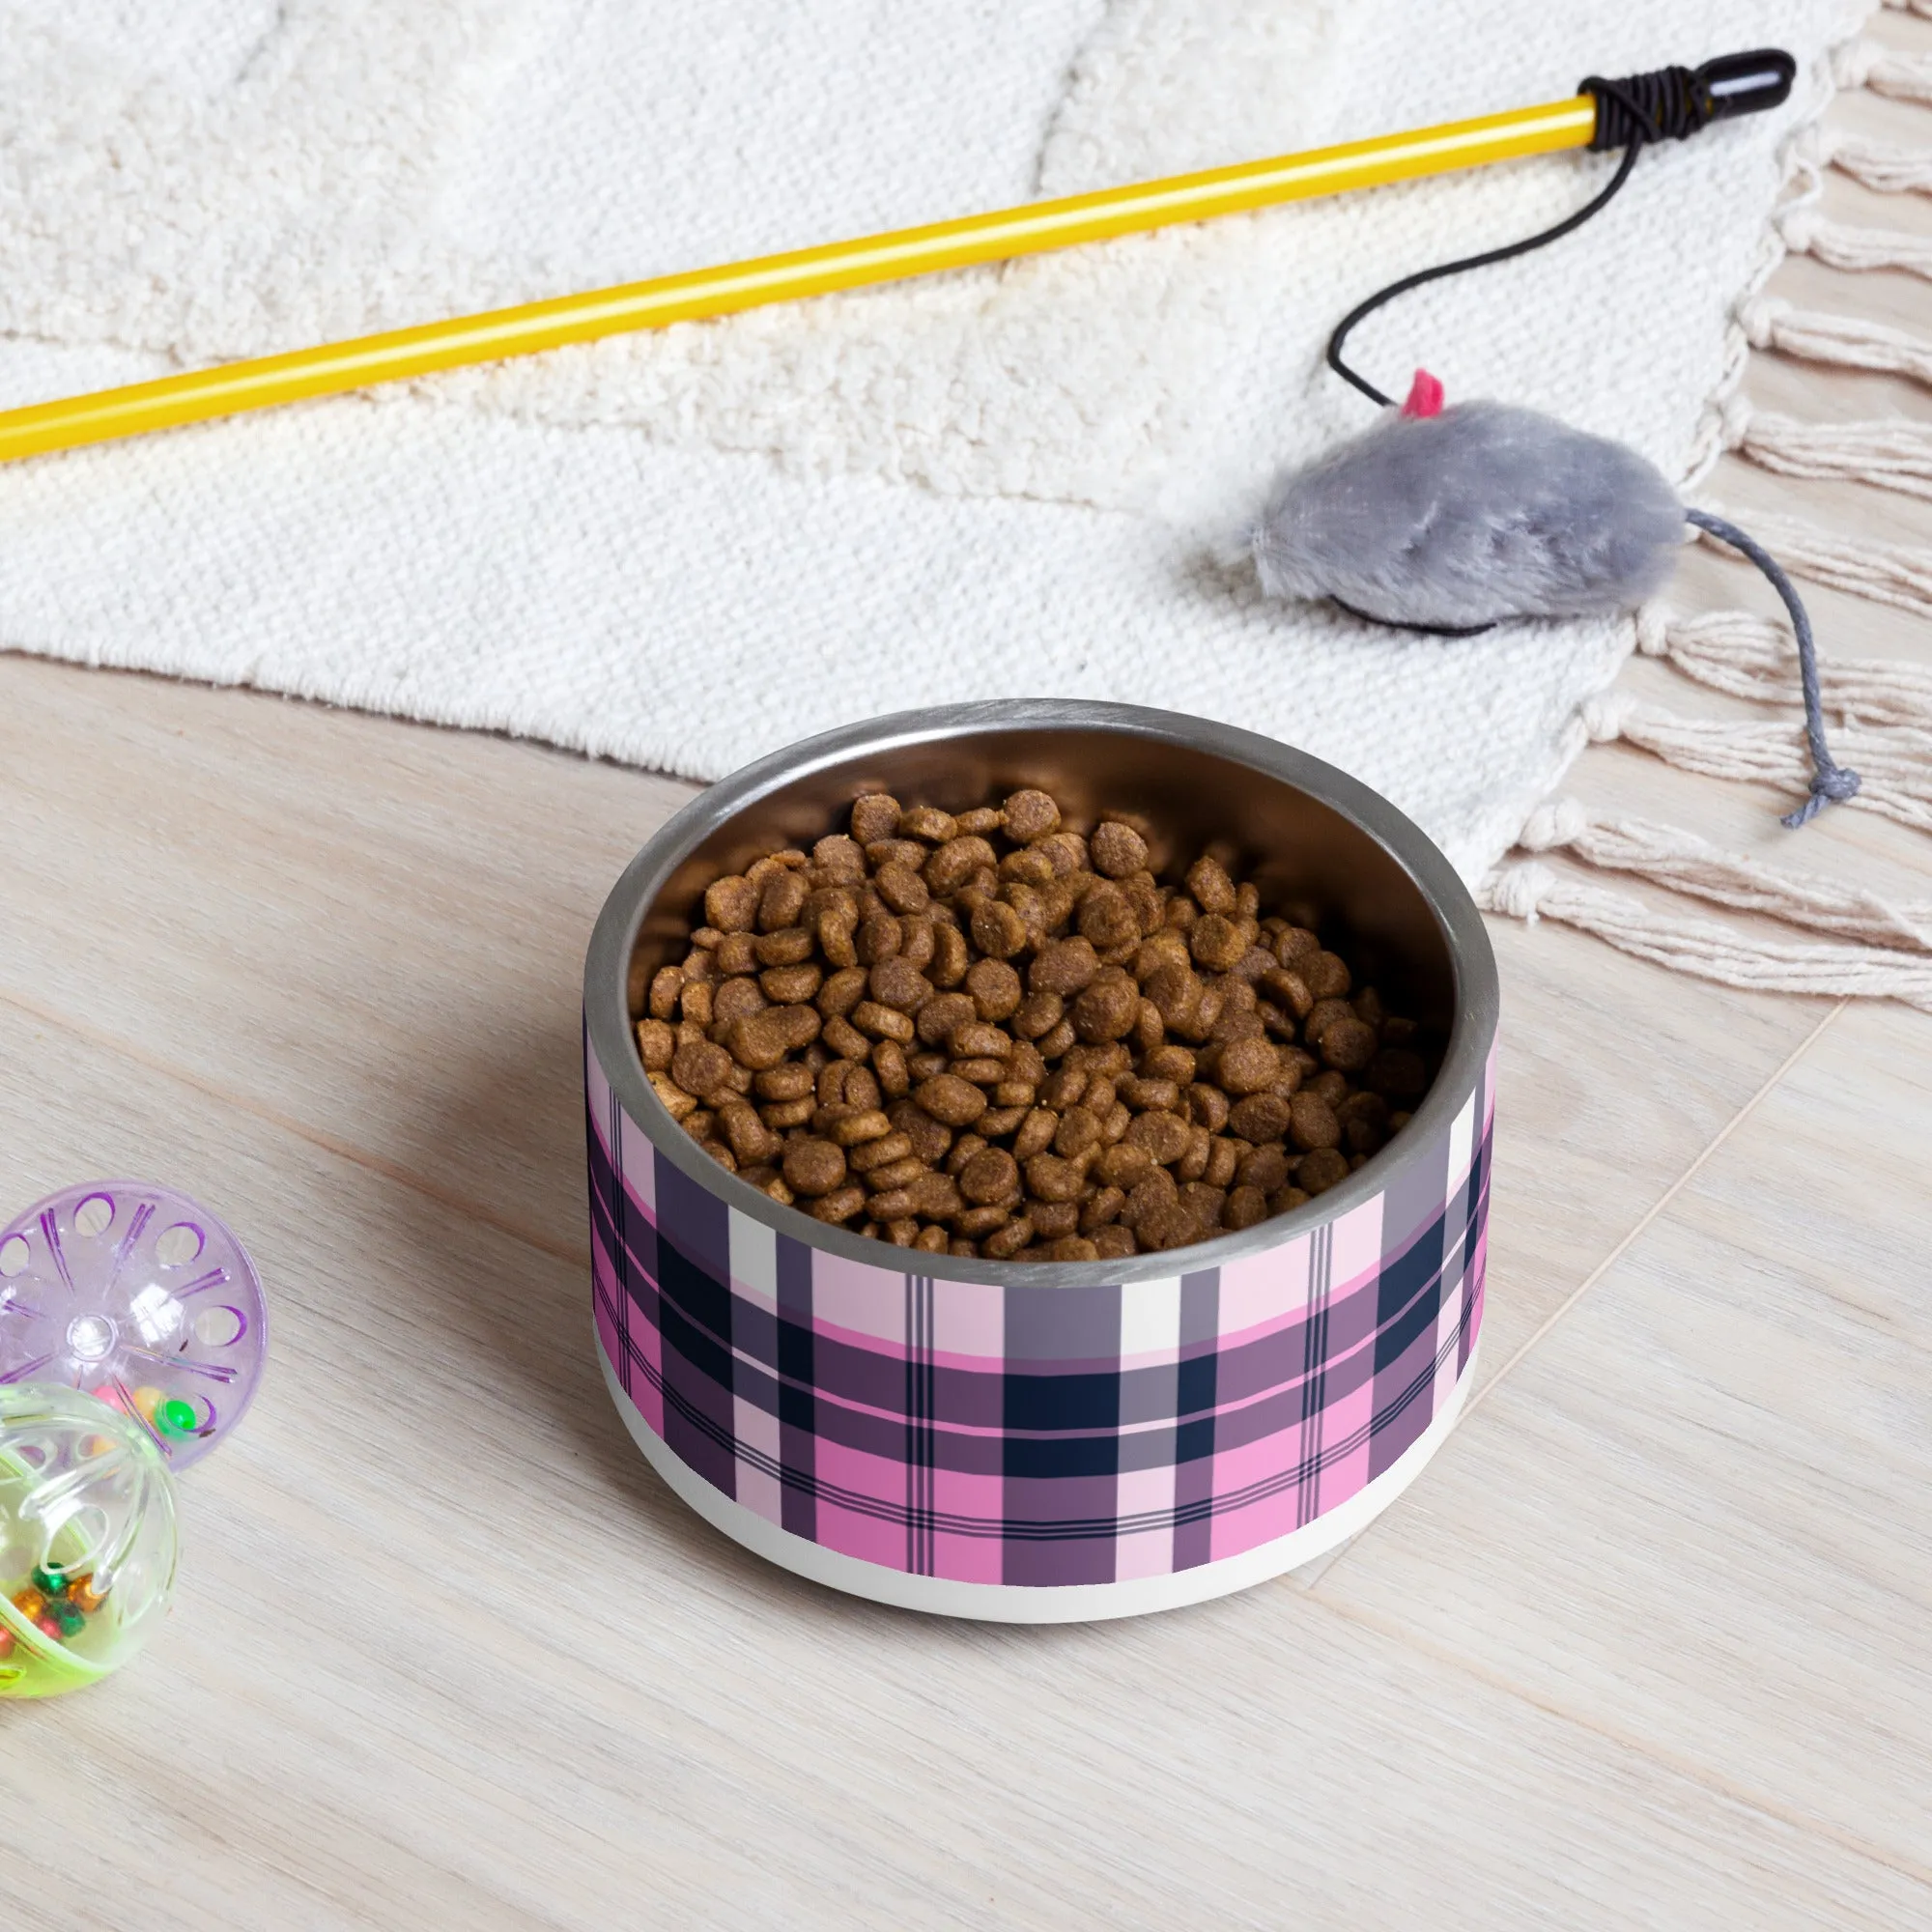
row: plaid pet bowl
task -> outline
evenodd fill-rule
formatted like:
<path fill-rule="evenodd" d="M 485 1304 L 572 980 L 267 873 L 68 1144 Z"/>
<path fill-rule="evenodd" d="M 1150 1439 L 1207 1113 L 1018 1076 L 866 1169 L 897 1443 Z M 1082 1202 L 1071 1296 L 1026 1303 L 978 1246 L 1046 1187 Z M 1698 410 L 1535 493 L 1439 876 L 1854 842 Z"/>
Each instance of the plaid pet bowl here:
<path fill-rule="evenodd" d="M 1044 700 L 911 712 L 828 734 L 752 765 L 692 802 L 640 852 L 605 904 L 586 959 L 584 1053 L 596 1344 L 613 1402 L 650 1463 L 698 1514 L 757 1553 L 828 1585 L 910 1608 L 1016 1622 L 1091 1619 L 1172 1607 L 1237 1589 L 1307 1561 L 1360 1528 L 1403 1490 L 1444 1438 L 1466 1393 L 1481 1317 L 1498 994 L 1493 957 L 1474 903 L 1443 857 L 1391 804 L 1333 768 L 1269 739 L 1189 717 L 1105 704 Z M 1180 1250 L 1088 1264 L 996 1263 L 902 1251 L 778 1205 L 709 1159 L 662 1108 L 645 1078 L 632 1034 L 651 970 L 682 952 L 679 934 L 707 883 L 770 850 L 816 839 L 870 790 L 960 811 L 1025 785 L 1046 788 L 1074 818 L 1131 808 L 1183 858 L 1215 838 L 1235 840 L 1267 905 L 1306 902 L 1394 1006 L 1448 1030 L 1443 1068 L 1409 1125 L 1350 1179 L 1292 1213 Z"/>

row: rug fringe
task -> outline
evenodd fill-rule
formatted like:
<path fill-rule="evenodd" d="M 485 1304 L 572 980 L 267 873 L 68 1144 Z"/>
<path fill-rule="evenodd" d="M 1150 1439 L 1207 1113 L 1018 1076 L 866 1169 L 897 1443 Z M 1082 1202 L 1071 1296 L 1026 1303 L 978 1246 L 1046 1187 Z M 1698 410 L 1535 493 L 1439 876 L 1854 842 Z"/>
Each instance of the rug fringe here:
<path fill-rule="evenodd" d="M 1780 220 L 1780 232 L 1786 247 L 1793 253 L 1806 253 L 1827 266 L 1849 273 L 1892 269 L 1932 279 L 1932 240 L 1898 230 L 1857 227 L 1828 219 L 1807 204 L 1789 211 Z"/>
<path fill-rule="evenodd" d="M 1801 721 L 1761 723 L 1686 717 L 1646 703 L 1628 693 L 1611 690 L 1587 701 L 1579 714 L 1584 732 L 1594 742 L 1625 742 L 1651 753 L 1677 768 L 1709 777 L 1773 785 L 1791 792 L 1796 803 L 1804 796 L 1812 768 Z M 1876 812 L 1914 829 L 1932 832 L 1932 733 L 1911 728 L 1849 725 L 1834 733 L 1833 752 L 1863 780 L 1861 789 L 1847 805 Z"/>
<path fill-rule="evenodd" d="M 1845 43 L 1834 51 L 1832 63 L 1833 83 L 1841 90 L 1860 88 L 1895 99 L 1932 103 L 1932 56 L 1908 53 L 1861 37 Z"/>
<path fill-rule="evenodd" d="M 1820 158 L 1871 189 L 1880 193 L 1932 192 L 1932 150 L 1906 147 L 1833 134 L 1820 143 Z"/>
<path fill-rule="evenodd" d="M 1800 310 L 1784 298 L 1757 296 L 1741 305 L 1737 316 L 1751 348 L 1776 352 L 1799 359 L 1873 372 L 1904 376 L 1932 386 L 1932 341 L 1884 324 L 1819 311 Z"/>
<path fill-rule="evenodd" d="M 1787 624 L 1737 609 L 1686 616 L 1655 601 L 1637 613 L 1637 649 L 1643 655 L 1663 658 L 1686 676 L 1708 687 L 1741 698 L 1794 707 L 1800 703 L 1795 641 Z M 1932 731 L 1932 666 L 1893 659 L 1821 659 L 1818 665 L 1824 708 L 1841 722 Z"/>
<path fill-rule="evenodd" d="M 1478 896 L 1486 909 L 1531 923 L 1544 917 L 1584 930 L 1625 952 L 1670 969 L 1747 990 L 1843 997 L 1891 998 L 1932 1011 L 1932 962 L 1914 954 L 1858 944 L 1796 945 L 1748 934 L 1648 905 L 1640 900 L 1561 873 L 1534 860 L 1501 866 L 1485 883 Z"/>
<path fill-rule="evenodd" d="M 1561 850 L 1599 868 L 1628 872 L 1693 897 L 1733 910 L 1766 915 L 1802 928 L 1891 951 L 1932 954 L 1932 902 L 1893 904 L 1875 895 L 1817 874 L 1781 871 L 1749 859 L 1726 853 L 1695 834 L 1638 817 L 1598 817 L 1577 799 L 1560 799 L 1537 810 L 1518 841 L 1522 849 L 1537 853 Z"/>
<path fill-rule="evenodd" d="M 1932 427 L 1902 418 L 1826 424 L 1807 423 L 1776 412 L 1755 410 L 1740 391 L 1727 400 L 1721 414 L 1725 446 L 1775 472 L 1810 478 L 1862 481 L 1914 496 L 1932 497 Z"/>
<path fill-rule="evenodd" d="M 1532 858 L 1505 861 L 1479 890 L 1485 909 L 1530 922 L 1548 917 L 1663 967 L 1746 990 L 1893 999 L 1932 1012 L 1932 902 L 1898 902 L 1820 873 L 1789 872 L 1721 849 L 1692 832 L 1638 817 L 1599 815 L 1572 797 L 1538 807 L 1520 833 L 1517 849 L 1628 874 L 1687 899 L 1778 922 L 1828 941 L 1799 943 L 1732 928 L 1614 891 Z M 1740 386 L 1746 345 L 1808 361 L 1899 376 L 1932 386 L 1932 341 L 1861 319 L 1804 310 L 1762 293 L 1761 276 L 1736 309 L 1734 346 L 1688 477 L 1691 488 L 1725 447 L 1776 474 L 1862 481 L 1932 498 L 1932 429 L 1905 419 L 1817 425 L 1750 407 Z M 1787 626 L 1739 610 L 1686 616 L 1653 603 L 1636 615 L 1635 647 L 1710 689 L 1789 712 L 1772 721 L 1683 717 L 1612 689 L 1586 702 L 1577 721 L 1588 739 L 1628 742 L 1693 774 L 1804 791 L 1810 770 L 1802 719 L 1796 644 Z M 1838 750 L 1864 781 L 1854 805 L 1932 833 L 1932 667 L 1886 659 L 1820 660 L 1819 682 Z M 1932 152 L 1841 137 L 1814 127 L 1787 151 L 1787 185 L 1800 192 L 1776 222 L 1773 242 L 1842 270 L 1895 269 L 1932 278 L 1932 242 L 1911 234 L 1839 224 L 1817 213 L 1821 161 L 1881 192 L 1932 192 Z M 1795 519 L 1753 514 L 1750 529 L 1791 572 L 1840 590 L 1932 617 L 1932 550 L 1855 541 Z M 1932 104 L 1932 61 L 1861 39 L 1838 48 L 1831 60 L 1834 84 Z M 1932 18 L 1932 0 L 1886 0 L 1894 9 Z"/>
<path fill-rule="evenodd" d="M 1919 547 L 1859 542 L 1801 520 L 1755 512 L 1748 519 L 1752 533 L 1788 571 L 1831 587 L 1932 617 L 1932 552 Z M 1708 538 L 1703 539 L 1724 554 L 1724 547 Z"/>

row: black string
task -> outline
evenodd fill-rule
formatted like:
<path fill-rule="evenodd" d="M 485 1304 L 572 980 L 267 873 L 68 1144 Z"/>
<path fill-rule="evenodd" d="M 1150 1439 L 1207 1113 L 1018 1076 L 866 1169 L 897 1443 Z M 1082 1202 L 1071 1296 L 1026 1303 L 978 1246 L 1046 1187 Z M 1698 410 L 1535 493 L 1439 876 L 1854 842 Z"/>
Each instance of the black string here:
<path fill-rule="evenodd" d="M 1410 274 L 1378 291 L 1347 315 L 1331 334 L 1325 355 L 1328 366 L 1380 408 L 1393 402 L 1342 359 L 1342 345 L 1356 325 L 1395 297 L 1435 280 L 1521 255 L 1563 238 L 1596 215 L 1624 186 L 1643 147 L 1656 140 L 1688 138 L 1720 113 L 1699 71 L 1675 67 L 1613 81 L 1591 75 L 1577 89 L 1596 99 L 1599 118 L 1589 148 L 1597 153 L 1621 145 L 1625 153 L 1608 184 L 1579 210 L 1553 226 L 1528 239 Z M 1765 550 L 1734 524 L 1691 508 L 1685 512 L 1689 523 L 1737 549 L 1763 573 L 1783 602 L 1791 620 L 1799 653 L 1807 742 L 1814 772 L 1805 805 L 1780 821 L 1794 830 L 1805 824 L 1829 804 L 1851 799 L 1861 789 L 1859 773 L 1835 763 L 1826 740 L 1814 640 L 1808 614 L 1788 577 Z"/>
<path fill-rule="evenodd" d="M 1547 230 L 1523 240 L 1413 273 L 1380 289 L 1348 314 L 1331 333 L 1326 350 L 1327 366 L 1379 407 L 1391 406 L 1392 400 L 1342 359 L 1343 343 L 1357 325 L 1391 299 L 1416 287 L 1467 270 L 1520 256 L 1563 238 L 1601 212 L 1627 183 L 1642 146 L 1652 138 L 1680 137 L 1695 128 L 1679 126 L 1685 112 L 1679 91 L 1665 82 L 1665 75 L 1689 75 L 1689 70 L 1675 69 L 1615 82 L 1593 76 L 1579 83 L 1578 92 L 1592 95 L 1598 102 L 1597 129 L 1589 145 L 1594 150 L 1621 144 L 1626 150 L 1609 183 L 1583 207 Z M 1606 133 L 1622 129 L 1622 138 L 1613 143 Z"/>

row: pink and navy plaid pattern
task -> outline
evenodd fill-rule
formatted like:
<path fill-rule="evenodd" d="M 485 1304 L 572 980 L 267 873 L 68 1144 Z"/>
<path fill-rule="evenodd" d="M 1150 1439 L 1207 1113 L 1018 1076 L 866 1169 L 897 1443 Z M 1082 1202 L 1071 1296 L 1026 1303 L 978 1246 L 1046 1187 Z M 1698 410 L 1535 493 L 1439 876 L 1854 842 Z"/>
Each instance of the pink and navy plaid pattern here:
<path fill-rule="evenodd" d="M 838 1257 L 738 1212 L 672 1163 L 624 1111 L 585 1044 L 595 1320 L 602 1353 L 644 1421 L 697 1475 L 771 1522 L 833 1550 L 910 1574 L 980 1583 L 1054 1586 L 1157 1577 L 1228 1558 L 1293 1532 L 1354 1495 L 1422 1435 L 1464 1374 L 1482 1316 L 1494 1060 L 1432 1144 L 1401 1137 L 1383 1192 L 1325 1223 L 1240 1262 L 1125 1284 L 1047 1288 L 952 1281 Z"/>

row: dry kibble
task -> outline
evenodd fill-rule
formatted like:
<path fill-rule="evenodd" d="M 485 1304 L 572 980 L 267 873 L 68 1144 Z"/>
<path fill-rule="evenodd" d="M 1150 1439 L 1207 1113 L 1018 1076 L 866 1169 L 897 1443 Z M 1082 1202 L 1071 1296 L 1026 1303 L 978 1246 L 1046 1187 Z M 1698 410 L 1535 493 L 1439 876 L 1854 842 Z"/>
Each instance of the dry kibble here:
<path fill-rule="evenodd" d="M 1236 911 L 1237 899 L 1235 886 L 1225 867 L 1212 856 L 1203 856 L 1188 869 L 1185 881 L 1188 893 L 1202 914 L 1231 915 Z"/>
<path fill-rule="evenodd" d="M 1369 986 L 1354 992 L 1348 959 L 1321 946 L 1311 905 L 1269 909 L 1222 845 L 1195 859 L 1182 887 L 1156 878 L 1146 830 L 1110 817 L 1087 834 L 1063 825 L 1057 799 L 1033 787 L 959 815 L 876 792 L 854 801 L 847 823 L 804 851 L 774 852 L 709 885 L 681 962 L 632 970 L 638 1056 L 658 1096 L 707 1154 L 774 1200 L 919 1252 L 1095 1262 L 1185 1246 L 1293 1210 L 1375 1156 L 1429 1088 L 1434 1038 Z"/>
<path fill-rule="evenodd" d="M 760 898 L 759 889 L 747 878 L 734 875 L 716 880 L 704 892 L 704 908 L 707 924 L 723 933 L 750 932 L 755 924 Z"/>
<path fill-rule="evenodd" d="M 1280 1075 L 1280 1060 L 1276 1049 L 1264 1038 L 1251 1037 L 1234 1041 L 1220 1053 L 1215 1081 L 1224 1093 L 1239 1096 L 1254 1094 L 1270 1088 Z"/>
<path fill-rule="evenodd" d="M 858 1003 L 850 1016 L 850 1025 L 864 1036 L 876 1038 L 891 1038 L 904 1045 L 915 1037 L 914 1022 L 907 1012 L 875 1000 L 868 999 Z"/>
<path fill-rule="evenodd" d="M 731 1056 L 722 1047 L 708 1041 L 697 1041 L 679 1047 L 673 1056 L 670 1067 L 671 1077 L 682 1090 L 706 1099 L 723 1085 L 731 1067 Z"/>
<path fill-rule="evenodd" d="M 1140 995 L 1130 976 L 1119 967 L 1105 967 L 1074 1000 L 1070 1017 L 1075 1034 L 1082 1039 L 1094 1042 L 1118 1040 L 1132 1031 L 1140 1006 Z"/>
<path fill-rule="evenodd" d="M 1255 1225 L 1268 1216 L 1267 1197 L 1258 1186 L 1243 1184 L 1236 1187 L 1230 1192 L 1223 1207 L 1221 1218 L 1222 1226 L 1231 1231 L 1239 1231 Z"/>
<path fill-rule="evenodd" d="M 974 1084 L 952 1073 L 943 1073 L 920 1083 L 912 1095 L 923 1111 L 945 1125 L 955 1128 L 972 1124 L 987 1110 L 988 1102 L 985 1094 Z"/>
<path fill-rule="evenodd" d="M 1094 868 L 1110 879 L 1122 879 L 1143 868 L 1148 864 L 1148 845 L 1142 835 L 1126 824 L 1109 821 L 1096 828 L 1089 842 Z"/>
<path fill-rule="evenodd" d="M 900 829 L 902 813 L 898 802 L 887 794 L 868 794 L 854 801 L 849 821 L 851 838 L 863 845 L 890 838 Z"/>
<path fill-rule="evenodd" d="M 803 1138 L 786 1144 L 781 1161 L 781 1172 L 786 1182 L 797 1194 L 814 1198 L 830 1194 L 845 1182 L 847 1168 L 845 1153 L 831 1141 L 817 1138 Z"/>
<path fill-rule="evenodd" d="M 1221 914 L 1208 914 L 1196 922 L 1189 931 L 1188 940 L 1192 957 L 1198 965 L 1208 971 L 1222 973 L 1230 971 L 1242 957 L 1247 951 L 1245 935 L 1236 923 Z"/>
<path fill-rule="evenodd" d="M 997 959 L 1010 959 L 1024 949 L 1028 940 L 1028 927 L 1020 912 L 1012 904 L 993 899 L 976 908 L 972 917 L 970 931 L 973 942 L 986 954 Z"/>
<path fill-rule="evenodd" d="M 1359 1019 L 1337 1020 L 1324 1030 L 1319 1044 L 1321 1057 L 1330 1068 L 1349 1073 L 1361 1072 L 1378 1053 L 1378 1037 L 1375 1029 Z"/>
<path fill-rule="evenodd" d="M 1028 968 L 1026 982 L 1029 992 L 1057 994 L 1063 997 L 1079 993 L 1093 982 L 1101 966 L 1093 944 L 1086 936 L 1052 941 L 1037 953 Z"/>
<path fill-rule="evenodd" d="M 761 933 L 769 935 L 784 930 L 796 928 L 810 890 L 802 876 L 795 871 L 778 870 L 765 881 L 758 903 L 757 922 Z"/>
<path fill-rule="evenodd" d="M 895 914 L 910 914 L 923 911 L 929 902 L 930 893 L 923 877 L 908 865 L 895 864 L 884 867 L 875 877 L 875 887 L 880 896 Z"/>
<path fill-rule="evenodd" d="M 1061 816 L 1058 804 L 1048 793 L 1035 789 L 1025 789 L 1014 793 L 1006 800 L 1003 809 L 1003 828 L 1009 838 L 1020 844 L 1028 844 L 1058 830 Z"/>
<path fill-rule="evenodd" d="M 647 1018 L 637 1023 L 636 1034 L 640 1058 L 647 1072 L 668 1071 L 675 1049 L 675 1035 L 667 1021 L 656 1018 Z"/>
<path fill-rule="evenodd" d="M 1347 964 L 1332 952 L 1320 951 L 1299 963 L 1297 969 L 1317 1000 L 1345 997 L 1350 989 L 1351 978 Z"/>
<path fill-rule="evenodd" d="M 755 936 L 748 930 L 721 935 L 720 943 L 713 952 L 713 962 L 717 972 L 724 976 L 739 976 L 753 973 L 758 966 Z"/>
<path fill-rule="evenodd" d="M 1350 1170 L 1348 1157 L 1335 1147 L 1322 1147 L 1308 1153 L 1301 1162 L 1296 1175 L 1297 1184 L 1310 1196 L 1318 1195 L 1347 1178 Z"/>
<path fill-rule="evenodd" d="M 1341 1127 L 1332 1109 L 1322 1097 L 1311 1092 L 1295 1094 L 1290 1104 L 1289 1132 L 1295 1147 L 1305 1151 L 1337 1148 L 1341 1138 Z"/>

